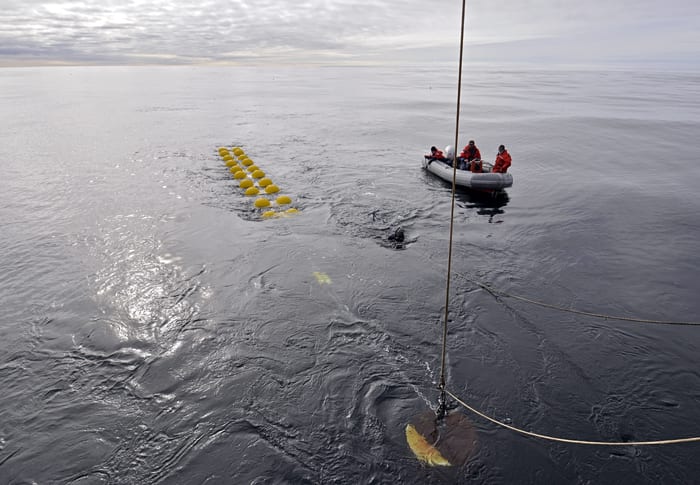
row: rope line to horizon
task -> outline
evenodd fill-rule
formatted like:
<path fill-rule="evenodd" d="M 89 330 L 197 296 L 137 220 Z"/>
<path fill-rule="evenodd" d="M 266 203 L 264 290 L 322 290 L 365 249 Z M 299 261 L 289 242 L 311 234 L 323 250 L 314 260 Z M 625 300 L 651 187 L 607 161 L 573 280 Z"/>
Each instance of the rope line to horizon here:
<path fill-rule="evenodd" d="M 694 442 L 700 442 L 700 437 L 693 437 L 648 441 L 607 442 L 603 441 L 594 441 L 564 438 L 541 434 L 525 430 L 502 422 L 485 414 L 470 406 L 459 398 L 449 390 L 445 389 L 445 392 L 463 407 L 477 415 L 497 425 L 518 433 L 528 436 L 552 441 L 572 444 L 587 445 L 610 446 L 644 446 L 659 445 L 676 444 Z"/>
<path fill-rule="evenodd" d="M 440 375 L 439 388 L 441 392 L 439 414 L 445 412 L 445 402 L 444 398 L 445 384 L 446 360 L 447 335 L 449 312 L 449 302 L 453 240 L 454 220 L 456 189 L 456 172 L 457 168 L 456 157 L 456 151 L 458 144 L 459 122 L 461 99 L 462 71 L 464 44 L 464 37 L 466 10 L 466 0 L 462 0 L 462 7 L 458 77 L 455 132 L 455 139 L 453 161 L 453 172 L 451 196 L 451 207 L 448 252 L 448 259 L 446 281 L 445 304 L 442 344 L 441 371 Z"/>

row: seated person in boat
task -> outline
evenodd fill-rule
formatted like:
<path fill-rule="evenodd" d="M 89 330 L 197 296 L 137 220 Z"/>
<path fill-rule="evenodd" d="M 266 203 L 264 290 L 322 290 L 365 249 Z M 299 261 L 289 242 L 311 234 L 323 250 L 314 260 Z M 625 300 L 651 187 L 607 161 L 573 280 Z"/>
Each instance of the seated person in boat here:
<path fill-rule="evenodd" d="M 492 172 L 495 173 L 506 173 L 508 168 L 511 166 L 512 159 L 510 155 L 506 150 L 504 145 L 500 145 L 498 149 L 498 153 L 495 160 Z"/>
<path fill-rule="evenodd" d="M 458 168 L 466 170 L 472 170 L 471 162 L 477 160 L 481 161 L 481 156 L 480 151 L 475 144 L 474 140 L 470 140 L 468 144 L 464 148 L 460 154 L 458 161 Z"/>
<path fill-rule="evenodd" d="M 424 158 L 430 161 L 438 160 L 441 161 L 446 161 L 446 159 L 442 151 L 437 149 L 434 145 L 431 148 L 431 153 L 427 155 L 424 156 Z"/>

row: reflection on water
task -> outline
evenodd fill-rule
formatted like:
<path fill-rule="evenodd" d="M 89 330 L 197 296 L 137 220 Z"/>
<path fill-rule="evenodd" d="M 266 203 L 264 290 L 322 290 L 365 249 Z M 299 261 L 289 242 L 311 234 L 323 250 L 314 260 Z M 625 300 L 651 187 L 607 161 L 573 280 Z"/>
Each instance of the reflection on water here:
<path fill-rule="evenodd" d="M 500 220 L 494 220 L 494 216 L 505 214 L 504 208 L 510 201 L 509 194 L 505 191 L 487 191 L 463 189 L 456 192 L 455 196 L 457 205 L 469 209 L 476 209 L 477 214 L 483 216 L 488 216 L 488 223 L 500 223 L 504 221 Z"/>

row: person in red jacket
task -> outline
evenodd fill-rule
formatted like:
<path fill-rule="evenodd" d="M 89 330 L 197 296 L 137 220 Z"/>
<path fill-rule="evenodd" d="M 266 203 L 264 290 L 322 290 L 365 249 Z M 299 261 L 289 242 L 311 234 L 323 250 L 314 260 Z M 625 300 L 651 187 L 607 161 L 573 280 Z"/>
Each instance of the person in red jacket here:
<path fill-rule="evenodd" d="M 430 161 L 438 160 L 442 161 L 446 160 L 442 151 L 437 149 L 434 145 L 431 148 L 431 152 L 429 155 L 425 155 L 424 158 Z"/>
<path fill-rule="evenodd" d="M 504 145 L 500 145 L 498 149 L 498 153 L 495 160 L 492 172 L 497 173 L 506 173 L 508 168 L 511 166 L 512 159 L 510 155 L 506 150 Z"/>
<path fill-rule="evenodd" d="M 467 146 L 465 146 L 460 155 L 458 168 L 465 169 L 474 171 L 473 168 L 472 161 L 478 160 L 479 161 L 481 160 L 481 156 L 480 152 L 478 148 L 475 144 L 474 140 L 470 140 Z"/>

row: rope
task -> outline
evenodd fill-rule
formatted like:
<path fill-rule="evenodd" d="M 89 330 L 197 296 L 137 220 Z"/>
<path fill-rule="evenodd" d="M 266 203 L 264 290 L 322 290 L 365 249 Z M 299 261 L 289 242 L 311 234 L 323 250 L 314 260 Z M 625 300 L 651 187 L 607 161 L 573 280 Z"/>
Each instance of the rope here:
<path fill-rule="evenodd" d="M 514 299 L 543 307 L 565 312 L 593 317 L 614 320 L 633 322 L 654 324 L 673 325 L 700 326 L 700 322 L 686 321 L 674 321 L 647 319 L 632 317 L 617 316 L 597 313 L 574 309 L 558 306 L 512 294 L 499 290 L 477 281 L 461 275 L 495 296 L 500 296 Z"/>
<path fill-rule="evenodd" d="M 448 326 L 450 286 L 452 254 L 456 187 L 456 181 L 457 159 L 456 152 L 458 145 L 459 121 L 461 97 L 463 51 L 466 9 L 466 0 L 462 0 L 462 8 L 459 63 L 457 101 L 455 131 L 455 139 L 453 159 L 453 172 L 451 202 L 451 208 L 448 251 L 448 258 L 446 282 L 445 307 L 442 343 L 441 373 L 440 376 L 439 389 L 444 392 L 445 382 L 446 360 L 447 334 Z M 444 412 L 444 398 L 441 402 L 441 408 Z"/>
<path fill-rule="evenodd" d="M 524 435 L 551 441 L 573 444 L 586 445 L 611 446 L 636 446 L 659 445 L 676 444 L 694 442 L 700 442 L 700 437 L 694 437 L 649 441 L 608 442 L 583 440 L 563 438 L 540 434 L 524 430 L 499 421 L 471 407 L 448 390 L 444 391 L 465 408 L 483 418 L 495 424 Z"/>

